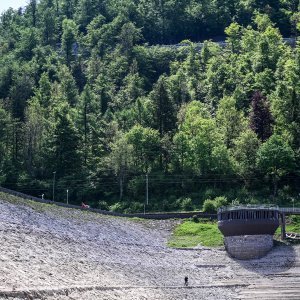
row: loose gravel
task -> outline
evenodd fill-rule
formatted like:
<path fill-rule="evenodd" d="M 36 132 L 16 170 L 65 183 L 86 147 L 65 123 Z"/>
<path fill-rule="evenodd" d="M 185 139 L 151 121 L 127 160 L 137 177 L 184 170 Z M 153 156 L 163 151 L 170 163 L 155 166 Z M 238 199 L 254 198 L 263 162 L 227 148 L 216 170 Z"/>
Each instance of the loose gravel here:
<path fill-rule="evenodd" d="M 299 247 L 279 246 L 263 259 L 246 262 L 234 260 L 228 256 L 223 248 L 213 249 L 200 246 L 188 250 L 172 249 L 165 246 L 173 227 L 180 221 L 174 220 L 157 221 L 151 220 L 134 220 L 105 216 L 80 210 L 68 209 L 52 205 L 44 206 L 37 204 L 16 203 L 0 200 L 0 299 L 81 299 L 90 300 L 99 299 L 120 300 L 147 299 L 238 299 L 247 298 L 247 291 L 264 284 L 271 285 L 282 281 L 282 275 L 288 281 L 286 274 L 291 274 L 292 281 L 297 283 L 299 268 Z M 183 285 L 185 276 L 189 276 L 189 287 Z"/>

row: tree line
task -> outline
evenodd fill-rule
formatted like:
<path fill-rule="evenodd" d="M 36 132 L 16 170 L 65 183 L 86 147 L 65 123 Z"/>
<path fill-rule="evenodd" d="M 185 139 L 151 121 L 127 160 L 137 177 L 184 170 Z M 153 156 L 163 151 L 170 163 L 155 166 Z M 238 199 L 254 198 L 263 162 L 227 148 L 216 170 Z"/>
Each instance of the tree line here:
<path fill-rule="evenodd" d="M 300 132 L 300 45 L 293 47 L 284 43 L 283 36 L 297 35 L 300 26 L 299 1 L 203 1 L 197 0 L 181 1 L 107 0 L 30 0 L 25 9 L 7 10 L 0 17 L 0 185 L 35 195 L 45 194 L 51 200 L 54 187 L 56 199 L 65 200 L 67 188 L 71 202 L 89 201 L 93 205 L 101 208 L 131 212 L 143 210 L 146 191 L 146 176 L 148 176 L 149 210 L 198 209 L 205 199 L 224 199 L 246 203 L 270 202 L 288 205 L 298 199 Z M 227 42 L 225 48 L 207 39 L 200 51 L 193 42 L 223 35 Z M 179 48 L 161 47 L 157 44 L 177 43 L 183 40 L 184 46 Z"/>

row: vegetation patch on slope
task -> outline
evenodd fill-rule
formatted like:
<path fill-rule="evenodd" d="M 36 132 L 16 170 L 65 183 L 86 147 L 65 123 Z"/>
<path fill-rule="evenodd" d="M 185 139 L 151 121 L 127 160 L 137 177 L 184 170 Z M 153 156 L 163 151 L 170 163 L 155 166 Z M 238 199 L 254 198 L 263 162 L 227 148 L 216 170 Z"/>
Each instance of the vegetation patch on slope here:
<path fill-rule="evenodd" d="M 33 210 L 39 213 L 45 213 L 54 215 L 57 217 L 66 218 L 64 219 L 70 218 L 79 220 L 84 221 L 92 221 L 96 222 L 100 220 L 111 218 L 119 218 L 117 217 L 108 216 L 98 214 L 88 210 L 82 210 L 70 208 L 62 207 L 58 206 L 54 204 L 42 203 L 31 200 L 26 200 L 20 197 L 12 195 L 2 192 L 0 192 L 0 200 L 11 203 L 12 204 L 29 207 Z"/>
<path fill-rule="evenodd" d="M 168 242 L 168 246 L 176 248 L 185 248 L 194 247 L 200 244 L 200 245 L 205 246 L 212 247 L 223 246 L 223 238 L 221 233 L 218 229 L 216 221 L 210 222 L 212 221 L 199 220 L 201 221 L 195 220 L 190 220 L 184 222 L 176 227 L 169 241 Z"/>

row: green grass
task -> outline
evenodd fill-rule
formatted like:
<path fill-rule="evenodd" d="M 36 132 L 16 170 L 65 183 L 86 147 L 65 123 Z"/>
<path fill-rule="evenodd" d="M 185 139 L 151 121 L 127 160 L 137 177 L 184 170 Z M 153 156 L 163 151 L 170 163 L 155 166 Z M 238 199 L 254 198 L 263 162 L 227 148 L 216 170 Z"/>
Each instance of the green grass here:
<path fill-rule="evenodd" d="M 177 226 L 168 242 L 168 247 L 181 248 L 187 248 L 194 247 L 200 244 L 203 246 L 212 247 L 217 247 L 223 245 L 223 237 L 217 226 L 217 222 L 203 222 L 197 223 L 193 221 L 185 221 L 185 222 Z"/>
<path fill-rule="evenodd" d="M 291 233 L 300 233 L 300 216 L 290 216 L 286 218 L 286 232 Z M 274 235 L 274 238 L 276 241 L 283 242 L 281 239 L 281 226 L 279 226 Z M 298 244 L 300 243 L 299 240 L 295 240 L 287 239 L 289 240 L 284 240 L 284 243 L 287 244 Z"/>
<path fill-rule="evenodd" d="M 300 216 L 293 216 L 289 218 L 287 222 L 286 230 L 287 232 L 300 233 Z"/>
<path fill-rule="evenodd" d="M 300 233 L 300 216 L 289 216 L 291 217 L 287 217 L 286 222 L 286 232 Z M 280 225 L 276 232 L 276 235 L 280 235 L 281 231 L 281 227 Z"/>

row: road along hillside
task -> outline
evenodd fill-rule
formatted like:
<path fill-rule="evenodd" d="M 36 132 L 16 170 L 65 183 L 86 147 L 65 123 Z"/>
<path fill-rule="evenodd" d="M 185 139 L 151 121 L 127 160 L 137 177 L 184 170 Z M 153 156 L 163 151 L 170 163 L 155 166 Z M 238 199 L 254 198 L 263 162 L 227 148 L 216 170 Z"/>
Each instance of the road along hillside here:
<path fill-rule="evenodd" d="M 230 258 L 223 249 L 210 249 L 200 246 L 194 249 L 183 250 L 166 248 L 166 243 L 172 228 L 179 221 L 173 220 L 156 221 L 148 220 L 131 220 L 101 215 L 88 212 L 31 202 L 26 202 L 11 196 L 7 198 L 0 193 L 0 299 L 113 299 L 224 299 L 246 299 L 254 290 L 259 298 L 263 299 L 262 287 L 266 286 L 275 293 L 277 282 L 283 285 L 285 280 L 287 287 L 300 287 L 299 274 L 299 248 L 286 246 L 275 247 L 273 251 L 263 259 L 246 262 L 237 261 Z M 185 276 L 189 276 L 189 287 L 183 286 Z M 289 295 L 297 290 L 287 288 Z"/>

